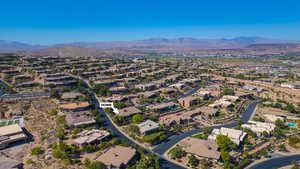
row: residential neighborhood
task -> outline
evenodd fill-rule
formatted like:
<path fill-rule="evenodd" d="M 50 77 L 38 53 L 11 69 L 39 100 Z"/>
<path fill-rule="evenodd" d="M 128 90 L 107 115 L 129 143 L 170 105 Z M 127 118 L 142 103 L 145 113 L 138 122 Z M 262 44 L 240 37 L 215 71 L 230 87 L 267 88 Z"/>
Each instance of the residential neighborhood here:
<path fill-rule="evenodd" d="M 192 58 L 179 58 L 175 60 L 167 61 L 151 58 L 130 58 L 124 59 L 96 57 L 54 57 L 10 56 L 0 55 L 1 82 L 6 85 L 4 93 L 0 97 L 1 104 L 0 113 L 0 161 L 5 161 L 0 166 L 14 166 L 26 168 L 91 168 L 95 166 L 99 168 L 137 168 L 147 166 L 146 168 L 163 168 L 167 164 L 172 168 L 243 168 L 255 166 L 256 161 L 266 161 L 275 156 L 283 157 L 299 153 L 300 105 L 300 91 L 296 86 L 292 87 L 286 84 L 296 84 L 300 79 L 300 72 L 291 69 L 273 66 L 266 64 L 241 66 L 234 64 L 213 62 Z M 280 82 L 284 73 L 293 74 L 293 79 Z M 166 164 L 161 163 L 166 160 Z"/>

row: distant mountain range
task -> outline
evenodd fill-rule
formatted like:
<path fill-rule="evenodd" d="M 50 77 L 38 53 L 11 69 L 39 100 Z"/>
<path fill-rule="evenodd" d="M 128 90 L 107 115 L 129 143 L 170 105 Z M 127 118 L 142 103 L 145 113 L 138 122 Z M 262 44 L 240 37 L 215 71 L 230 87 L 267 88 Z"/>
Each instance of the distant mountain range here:
<path fill-rule="evenodd" d="M 200 39 L 185 37 L 183 38 L 170 39 L 162 38 L 154 38 L 142 40 L 130 41 L 108 42 L 83 42 L 71 43 L 67 45 L 69 45 L 83 47 L 101 49 L 108 49 L 115 48 L 126 49 L 130 48 L 143 49 L 160 49 L 164 48 L 171 49 L 231 49 L 242 48 L 246 47 L 251 44 L 267 44 L 294 43 L 294 41 L 280 40 L 270 39 L 258 37 L 239 37 L 231 39 Z M 62 46 L 66 45 L 66 44 L 56 45 L 58 46 Z"/>
<path fill-rule="evenodd" d="M 35 51 L 44 49 L 49 48 L 54 48 L 68 46 L 82 47 L 86 48 L 103 49 L 175 49 L 179 50 L 184 49 L 232 49 L 245 48 L 250 45 L 265 44 L 271 44 L 294 43 L 299 43 L 295 41 L 280 40 L 257 37 L 239 37 L 231 39 L 200 39 L 185 37 L 183 38 L 168 39 L 164 38 L 154 38 L 142 40 L 130 41 L 123 41 L 101 42 L 78 42 L 63 44 L 58 44 L 49 46 L 37 45 L 30 45 L 25 43 L 9 41 L 0 40 L 0 52 L 30 51 Z"/>
<path fill-rule="evenodd" d="M 45 48 L 49 47 L 47 46 L 35 45 L 30 45 L 25 43 L 13 41 L 10 41 L 0 40 L 0 52 L 7 52 L 24 51 L 37 50 Z"/>

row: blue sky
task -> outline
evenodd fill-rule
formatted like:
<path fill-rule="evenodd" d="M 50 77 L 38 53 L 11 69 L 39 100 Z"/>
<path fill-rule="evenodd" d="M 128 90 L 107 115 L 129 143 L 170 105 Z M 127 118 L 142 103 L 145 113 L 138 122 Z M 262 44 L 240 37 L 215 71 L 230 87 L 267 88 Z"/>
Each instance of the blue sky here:
<path fill-rule="evenodd" d="M 164 37 L 169 38 L 184 37 L 207 38 L 229 38 L 239 36 L 261 36 L 280 39 L 300 40 L 300 0 L 117 0 L 7 0 L 3 0 L 0 5 L 0 39 L 19 41 L 34 44 L 52 44 L 79 41 L 105 41 L 134 40 L 155 37 Z"/>

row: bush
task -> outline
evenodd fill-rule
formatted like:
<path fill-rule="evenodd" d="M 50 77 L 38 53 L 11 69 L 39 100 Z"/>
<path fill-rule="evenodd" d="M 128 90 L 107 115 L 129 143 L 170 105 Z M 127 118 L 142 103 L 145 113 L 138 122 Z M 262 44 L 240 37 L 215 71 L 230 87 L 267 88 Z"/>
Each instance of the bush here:
<path fill-rule="evenodd" d="M 189 157 L 188 155 L 188 164 L 192 166 L 193 167 L 194 167 L 198 166 L 199 162 L 199 158 L 198 160 L 194 155 L 190 155 Z"/>
<path fill-rule="evenodd" d="M 212 131 L 212 128 L 208 127 L 204 127 L 203 129 L 203 133 L 206 135 L 210 135 Z"/>
<path fill-rule="evenodd" d="M 251 161 L 250 159 L 245 159 L 239 163 L 236 167 L 233 168 L 236 169 L 240 169 L 245 168 L 249 163 L 250 165 Z"/>
<path fill-rule="evenodd" d="M 94 92 L 95 92 L 99 95 L 102 96 L 106 96 L 104 97 L 109 96 L 111 95 L 111 91 L 110 93 L 108 86 L 100 84 L 101 85 L 96 85 L 94 89 L 93 88 Z"/>
<path fill-rule="evenodd" d="M 122 102 L 115 102 L 114 105 L 116 108 L 121 109 L 126 107 L 126 104 Z"/>
<path fill-rule="evenodd" d="M 132 118 L 132 122 L 134 123 L 138 123 L 142 122 L 143 118 L 142 115 L 138 114 L 135 114 Z"/>
<path fill-rule="evenodd" d="M 31 154 L 33 155 L 37 155 L 35 156 L 42 154 L 44 152 L 40 146 L 36 147 L 35 147 L 31 149 Z"/>
<path fill-rule="evenodd" d="M 222 150 L 221 151 L 221 152 L 220 156 L 221 154 L 221 159 L 225 162 L 229 162 L 231 157 L 230 156 L 228 151 Z"/>
<path fill-rule="evenodd" d="M 200 139 L 204 140 L 207 140 L 208 139 L 208 135 L 207 135 L 203 133 L 200 133 L 191 137 Z"/>
<path fill-rule="evenodd" d="M 258 136 L 257 135 L 255 132 L 248 128 L 245 128 L 243 129 L 247 134 L 248 135 L 254 138 Z"/>
<path fill-rule="evenodd" d="M 33 164 L 35 162 L 31 159 L 27 159 L 26 162 L 26 164 Z"/>
<path fill-rule="evenodd" d="M 63 140 L 64 139 L 66 134 L 63 128 L 60 127 L 56 129 L 56 137 L 61 140 Z"/>
<path fill-rule="evenodd" d="M 216 141 L 218 145 L 218 147 L 222 150 L 228 151 L 235 148 L 236 146 L 229 138 L 228 136 L 222 135 L 218 135 L 216 139 Z"/>
<path fill-rule="evenodd" d="M 169 151 L 169 154 L 172 159 L 176 159 L 181 158 L 186 156 L 186 152 L 179 146 L 177 146 Z"/>
<path fill-rule="evenodd" d="M 69 159 L 69 157 L 76 155 L 78 152 L 78 148 L 74 145 L 69 145 L 63 142 L 60 142 L 60 143 L 53 145 L 53 156 L 54 158 L 63 159 Z"/>
<path fill-rule="evenodd" d="M 296 148 L 300 147 L 299 146 L 298 144 L 300 144 L 300 140 L 299 136 L 291 136 L 289 137 L 288 138 L 288 144 L 293 147 Z"/>
<path fill-rule="evenodd" d="M 278 146 L 279 150 L 280 151 L 286 151 L 286 146 L 283 144 L 281 144 Z"/>
<path fill-rule="evenodd" d="M 125 120 L 127 119 L 123 116 L 120 116 L 116 115 L 115 117 L 114 115 L 113 121 L 118 125 L 123 125 L 128 124 L 128 120 Z"/>
<path fill-rule="evenodd" d="M 95 161 L 91 162 L 87 160 L 86 159 L 84 166 L 85 164 L 86 169 L 105 169 L 106 167 L 103 163 L 99 161 Z"/>
<path fill-rule="evenodd" d="M 275 123 L 276 127 L 280 129 L 285 129 L 286 127 L 286 126 L 282 120 L 278 119 L 275 121 Z"/>
<path fill-rule="evenodd" d="M 235 95 L 235 94 L 234 90 L 231 89 L 227 87 L 226 87 L 222 90 L 221 95 L 221 96 L 228 95 Z"/>
<path fill-rule="evenodd" d="M 161 131 L 161 132 L 150 134 L 143 137 L 143 141 L 149 143 L 153 144 L 156 143 L 160 142 L 166 139 L 168 137 L 166 136 L 164 131 Z"/>
<path fill-rule="evenodd" d="M 111 108 L 105 108 L 104 111 L 109 114 L 113 114 L 113 109 Z"/>
<path fill-rule="evenodd" d="M 54 109 L 50 111 L 49 114 L 50 116 L 54 116 L 58 114 L 58 110 L 56 109 Z"/>
<path fill-rule="evenodd" d="M 83 150 L 88 153 L 91 153 L 97 151 L 98 147 L 96 146 L 98 145 L 88 144 L 83 146 Z"/>
<path fill-rule="evenodd" d="M 139 134 L 140 134 L 138 126 L 131 124 L 133 125 L 129 125 L 127 128 L 127 129 L 130 133 L 138 135 Z"/>

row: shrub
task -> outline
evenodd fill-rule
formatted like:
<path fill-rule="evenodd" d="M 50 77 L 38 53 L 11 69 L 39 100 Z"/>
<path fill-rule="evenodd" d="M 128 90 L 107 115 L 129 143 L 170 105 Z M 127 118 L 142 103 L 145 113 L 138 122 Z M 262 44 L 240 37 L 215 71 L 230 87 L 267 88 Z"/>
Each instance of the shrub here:
<path fill-rule="evenodd" d="M 194 167 L 198 166 L 199 162 L 199 158 L 198 160 L 194 155 L 190 155 L 189 157 L 188 155 L 188 164 Z"/>
<path fill-rule="evenodd" d="M 26 162 L 26 164 L 33 164 L 35 162 L 31 159 L 27 159 Z"/>
<path fill-rule="evenodd" d="M 142 115 L 138 114 L 135 114 L 132 118 L 132 122 L 135 123 L 140 123 L 143 119 Z"/>
<path fill-rule="evenodd" d="M 186 152 L 179 146 L 178 146 L 174 147 L 174 148 L 170 150 L 169 154 L 172 159 L 176 159 L 181 158 L 185 156 L 186 156 Z"/>
<path fill-rule="evenodd" d="M 236 147 L 236 145 L 230 140 L 228 136 L 222 135 L 218 135 L 216 139 L 216 141 L 221 150 L 223 150 L 227 151 Z"/>
<path fill-rule="evenodd" d="M 58 114 L 58 110 L 56 109 L 54 109 L 50 111 L 49 114 L 50 116 L 54 116 Z"/>
<path fill-rule="evenodd" d="M 222 96 L 227 95 L 235 95 L 235 94 L 234 90 L 231 89 L 227 87 L 226 87 L 222 90 L 221 94 Z"/>
<path fill-rule="evenodd" d="M 245 159 L 239 163 L 236 167 L 233 168 L 236 169 L 240 169 L 245 168 L 249 163 L 250 165 L 251 161 L 250 159 Z"/>
<path fill-rule="evenodd" d="M 153 144 L 154 143 L 160 142 L 166 139 L 168 137 L 166 136 L 164 131 L 161 131 L 161 132 L 150 134 L 143 137 L 143 141 L 149 143 Z"/>
<path fill-rule="evenodd" d="M 37 155 L 35 156 L 42 154 L 44 152 L 40 146 L 36 146 L 38 147 L 35 147 L 31 149 L 31 154 L 33 155 Z"/>
<path fill-rule="evenodd" d="M 65 137 L 65 133 L 64 129 L 59 127 L 59 128 L 56 129 L 56 137 L 60 139 L 61 140 L 63 140 Z"/>
<path fill-rule="evenodd" d="M 288 144 L 293 147 L 297 148 L 300 146 L 297 144 L 300 144 L 300 140 L 299 136 L 292 136 L 288 137 Z"/>

